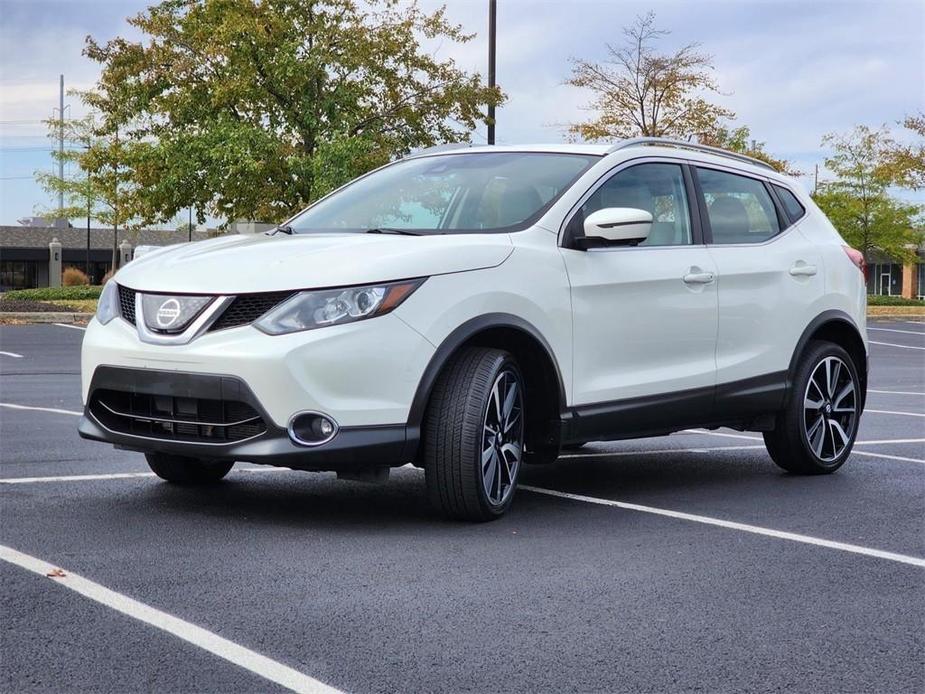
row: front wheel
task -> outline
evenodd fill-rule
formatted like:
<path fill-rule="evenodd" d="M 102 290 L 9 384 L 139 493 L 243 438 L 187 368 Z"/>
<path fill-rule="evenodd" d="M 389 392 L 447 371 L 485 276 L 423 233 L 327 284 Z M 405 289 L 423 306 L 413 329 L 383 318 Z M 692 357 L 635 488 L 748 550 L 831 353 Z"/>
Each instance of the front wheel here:
<path fill-rule="evenodd" d="M 515 359 L 505 351 L 488 348 L 467 348 L 455 356 L 440 375 L 434 388 L 424 421 L 424 463 L 427 492 L 433 506 L 450 518 L 475 521 L 493 520 L 504 514 L 512 502 L 524 455 L 525 392 L 523 379 Z"/>
<path fill-rule="evenodd" d="M 146 459 L 149 466 L 157 476 L 169 482 L 192 485 L 214 483 L 224 478 L 233 466 L 234 462 L 223 461 L 205 460 L 161 453 L 146 453 Z"/>
<path fill-rule="evenodd" d="M 776 464 L 789 472 L 801 474 L 827 474 L 835 471 L 848 459 L 856 437 L 861 409 L 861 394 L 857 369 L 850 355 L 843 348 L 833 343 L 816 341 L 811 343 L 802 358 L 795 374 L 790 402 L 777 416 L 774 430 L 763 434 L 767 450 Z"/>

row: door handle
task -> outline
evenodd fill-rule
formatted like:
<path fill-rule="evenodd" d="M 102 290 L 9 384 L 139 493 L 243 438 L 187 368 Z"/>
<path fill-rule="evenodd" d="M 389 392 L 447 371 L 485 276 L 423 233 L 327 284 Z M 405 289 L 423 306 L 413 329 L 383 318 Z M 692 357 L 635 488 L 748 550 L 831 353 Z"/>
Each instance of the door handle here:
<path fill-rule="evenodd" d="M 802 261 L 798 261 L 789 269 L 789 274 L 794 277 L 807 276 L 813 276 L 817 274 L 817 266 L 808 264 Z"/>
<path fill-rule="evenodd" d="M 713 282 L 715 278 L 714 272 L 689 272 L 682 277 L 683 282 L 687 284 L 708 284 Z"/>

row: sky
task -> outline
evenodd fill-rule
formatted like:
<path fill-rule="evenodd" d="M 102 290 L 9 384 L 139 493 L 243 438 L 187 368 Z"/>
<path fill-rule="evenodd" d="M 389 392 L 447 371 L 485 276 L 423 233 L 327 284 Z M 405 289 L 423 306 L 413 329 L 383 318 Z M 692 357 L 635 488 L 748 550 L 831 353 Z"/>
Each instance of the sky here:
<path fill-rule="evenodd" d="M 661 42 L 666 51 L 696 41 L 712 58 L 721 92 L 716 101 L 737 113 L 736 123 L 750 126 L 754 138 L 765 142 L 769 152 L 791 161 L 806 174 L 801 183 L 810 188 L 815 165 L 822 167 L 826 153 L 820 142 L 825 133 L 847 131 L 858 124 L 892 126 L 899 137 L 905 136 L 898 124 L 905 115 L 925 109 L 925 0 L 659 0 L 644 2 L 617 0 L 498 0 L 498 81 L 509 101 L 497 111 L 496 138 L 502 144 L 565 141 L 565 124 L 586 118 L 589 94 L 566 84 L 572 58 L 603 60 L 607 43 L 619 43 L 622 29 L 637 16 L 653 9 L 659 26 L 672 32 Z M 151 4 L 151 0 L 0 0 L 0 224 L 13 224 L 51 201 L 31 177 L 36 170 L 52 170 L 50 146 L 42 120 L 50 117 L 58 99 L 58 75 L 63 73 L 68 90 L 93 87 L 99 67 L 81 55 L 87 34 L 102 42 L 117 36 L 138 40 L 140 36 L 125 20 Z M 446 0 L 448 17 L 478 36 L 467 45 L 439 44 L 428 47 L 470 71 L 486 74 L 487 0 Z M 69 115 L 85 114 L 77 97 L 68 96 Z M 925 203 L 925 196 L 902 191 L 902 196 Z M 483 127 L 472 136 L 475 142 L 486 141 Z M 423 7 L 433 9 L 444 3 L 422 0 Z"/>

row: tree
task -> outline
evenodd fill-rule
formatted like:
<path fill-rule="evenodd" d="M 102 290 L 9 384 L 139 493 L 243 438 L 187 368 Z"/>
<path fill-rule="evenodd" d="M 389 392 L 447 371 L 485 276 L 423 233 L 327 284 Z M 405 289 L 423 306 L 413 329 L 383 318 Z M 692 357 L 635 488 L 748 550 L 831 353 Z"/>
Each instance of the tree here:
<path fill-rule="evenodd" d="M 699 143 L 722 148 L 731 151 L 740 153 L 760 160 L 770 165 L 777 171 L 790 175 L 799 175 L 799 171 L 795 170 L 789 161 L 777 158 L 766 151 L 764 142 L 760 142 L 752 138 L 750 129 L 745 125 L 735 128 L 717 125 L 712 132 L 700 134 Z"/>
<path fill-rule="evenodd" d="M 711 56 L 700 52 L 698 43 L 687 44 L 672 53 L 659 53 L 653 45 L 670 32 L 656 28 L 654 12 L 649 12 L 624 29 L 625 41 L 620 47 L 607 44 L 608 58 L 602 63 L 573 59 L 571 76 L 567 83 L 577 87 L 590 89 L 594 96 L 588 108 L 597 114 L 592 120 L 571 124 L 568 130 L 572 135 L 587 140 L 649 136 L 671 137 L 686 139 L 715 131 L 723 120 L 734 118 L 734 112 L 707 101 L 703 93 L 719 93 L 719 87 L 711 75 L 713 69 Z"/>
<path fill-rule="evenodd" d="M 896 146 L 885 127 L 873 130 L 865 126 L 858 126 L 848 134 L 829 134 L 823 138 L 823 145 L 832 147 L 833 153 L 826 161 L 826 167 L 837 177 L 832 181 L 821 183 L 814 197 L 817 203 L 848 243 L 862 252 L 869 263 L 875 259 L 874 255 L 881 254 L 897 261 L 912 262 L 915 257 L 915 248 L 922 240 L 922 231 L 918 228 L 922 207 L 892 198 L 887 191 L 894 180 L 892 172 L 884 163 Z"/>
<path fill-rule="evenodd" d="M 99 83 L 84 98 L 125 129 L 135 145 L 132 175 L 138 189 L 137 212 L 145 222 L 165 222 L 181 209 L 194 206 L 202 223 L 206 213 L 228 220 L 246 218 L 279 221 L 344 182 L 413 149 L 445 142 L 466 142 L 477 123 L 485 121 L 484 106 L 502 102 L 501 91 L 484 86 L 479 76 L 460 71 L 450 59 L 442 61 L 423 49 L 421 39 L 466 42 L 474 38 L 446 20 L 443 8 L 428 15 L 413 1 L 400 7 L 396 0 L 163 0 L 128 21 L 145 36 L 138 44 L 119 37 L 102 46 L 88 37 L 85 53 L 103 66 Z"/>
<path fill-rule="evenodd" d="M 915 140 L 906 144 L 893 143 L 886 153 L 884 163 L 887 175 L 891 176 L 897 185 L 915 190 L 925 188 L 925 111 L 921 111 L 917 114 L 909 116 L 903 121 L 903 126 L 912 133 Z"/>
<path fill-rule="evenodd" d="M 47 217 L 79 218 L 90 217 L 113 229 L 112 269 L 116 269 L 118 261 L 118 230 L 133 218 L 133 198 L 135 190 L 130 181 L 130 171 L 125 164 L 131 159 L 130 144 L 119 138 L 118 130 L 108 130 L 104 122 L 93 113 L 81 119 L 52 119 L 47 121 L 50 139 L 57 142 L 62 126 L 67 147 L 62 151 L 55 149 L 52 154 L 54 161 L 77 167 L 76 174 L 62 179 L 51 173 L 36 171 L 36 179 L 45 190 L 55 196 L 63 193 L 64 207 L 61 211 L 56 207 L 36 212 Z"/>

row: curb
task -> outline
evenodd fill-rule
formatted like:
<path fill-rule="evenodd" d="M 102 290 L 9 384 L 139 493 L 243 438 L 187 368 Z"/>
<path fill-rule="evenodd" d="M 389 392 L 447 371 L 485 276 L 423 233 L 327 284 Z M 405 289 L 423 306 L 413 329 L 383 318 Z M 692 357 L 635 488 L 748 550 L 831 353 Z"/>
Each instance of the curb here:
<path fill-rule="evenodd" d="M 49 323 L 86 323 L 95 315 L 91 313 L 67 312 L 2 312 L 0 315 L 0 322 Z"/>

